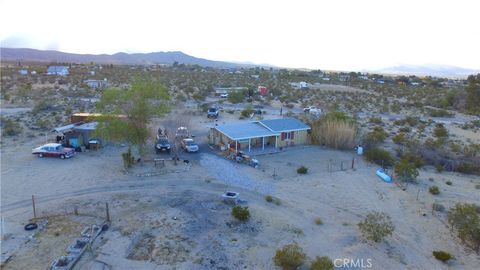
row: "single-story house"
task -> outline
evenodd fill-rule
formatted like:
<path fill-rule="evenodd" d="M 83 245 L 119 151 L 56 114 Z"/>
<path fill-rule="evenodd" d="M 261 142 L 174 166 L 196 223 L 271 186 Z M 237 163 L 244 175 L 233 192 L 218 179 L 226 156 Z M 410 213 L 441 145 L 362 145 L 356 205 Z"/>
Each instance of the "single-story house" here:
<path fill-rule="evenodd" d="M 22 69 L 18 71 L 20 75 L 28 75 L 28 70 L 24 69 Z"/>
<path fill-rule="evenodd" d="M 49 66 L 47 70 L 47 75 L 54 75 L 67 76 L 69 73 L 68 67 L 64 66 Z"/>
<path fill-rule="evenodd" d="M 250 152 L 253 149 L 277 148 L 290 146 L 307 144 L 309 141 L 309 132 L 311 128 L 301 121 L 294 118 L 283 118 L 279 119 L 264 120 L 258 121 L 218 125 L 210 129 L 209 140 L 210 143 L 218 146 L 222 149 L 231 149 L 237 151 L 242 150 Z"/>
<path fill-rule="evenodd" d="M 106 78 L 103 80 L 95 80 L 91 79 L 87 80 L 84 81 L 87 86 L 93 89 L 97 89 L 104 88 L 108 86 L 108 80 Z"/>

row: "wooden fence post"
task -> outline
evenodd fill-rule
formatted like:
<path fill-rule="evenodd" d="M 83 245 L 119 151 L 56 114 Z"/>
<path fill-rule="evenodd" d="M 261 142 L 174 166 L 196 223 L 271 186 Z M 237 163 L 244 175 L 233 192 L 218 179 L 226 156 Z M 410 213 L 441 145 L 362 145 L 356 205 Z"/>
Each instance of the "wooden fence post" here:
<path fill-rule="evenodd" d="M 33 214 L 34 219 L 36 219 L 36 209 L 34 195 L 32 195 L 32 200 Z"/>
<path fill-rule="evenodd" d="M 109 206 L 107 201 L 106 204 L 106 219 L 109 223 L 110 221 Z"/>

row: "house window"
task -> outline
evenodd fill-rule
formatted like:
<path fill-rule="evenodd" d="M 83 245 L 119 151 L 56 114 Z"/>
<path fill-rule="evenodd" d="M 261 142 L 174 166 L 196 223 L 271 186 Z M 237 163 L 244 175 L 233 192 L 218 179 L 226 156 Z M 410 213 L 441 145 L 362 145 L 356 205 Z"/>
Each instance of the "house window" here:
<path fill-rule="evenodd" d="M 293 140 L 294 138 L 294 133 L 293 131 L 291 132 L 282 132 L 281 135 L 281 139 L 282 141 L 287 140 Z"/>

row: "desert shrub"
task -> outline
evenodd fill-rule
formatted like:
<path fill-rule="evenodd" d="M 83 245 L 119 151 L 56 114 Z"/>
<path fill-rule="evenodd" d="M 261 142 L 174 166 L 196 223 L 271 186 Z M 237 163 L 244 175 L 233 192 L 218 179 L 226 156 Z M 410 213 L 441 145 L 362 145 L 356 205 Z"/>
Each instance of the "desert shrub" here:
<path fill-rule="evenodd" d="M 254 114 L 254 109 L 250 106 L 248 106 L 241 111 L 241 116 L 245 118 L 251 117 L 250 116 L 253 112 Z"/>
<path fill-rule="evenodd" d="M 323 224 L 323 220 L 322 222 L 321 218 L 317 217 L 314 222 L 315 222 L 316 225 L 322 225 Z"/>
<path fill-rule="evenodd" d="M 411 132 L 411 128 L 407 126 L 406 127 L 402 127 L 397 130 L 402 133 L 407 133 Z"/>
<path fill-rule="evenodd" d="M 443 251 L 433 251 L 432 254 L 436 259 L 441 261 L 444 262 L 445 262 L 453 258 L 453 257 L 450 253 Z"/>
<path fill-rule="evenodd" d="M 179 93 L 181 94 L 177 94 L 176 96 L 176 100 L 179 101 L 184 102 L 188 99 L 187 98 L 184 94 Z"/>
<path fill-rule="evenodd" d="M 386 237 L 392 235 L 395 228 L 391 220 L 390 216 L 385 213 L 373 211 L 368 213 L 364 220 L 358 224 L 359 229 L 362 234 L 367 240 L 371 240 L 375 242 L 380 242 Z"/>
<path fill-rule="evenodd" d="M 405 118 L 405 122 L 409 124 L 412 127 L 416 126 L 419 122 L 419 118 L 418 117 L 408 116 Z"/>
<path fill-rule="evenodd" d="M 199 92 L 197 92 L 193 94 L 192 97 L 194 100 L 199 101 L 204 101 L 206 99 L 206 95 L 203 94 Z"/>
<path fill-rule="evenodd" d="M 364 144 L 368 146 L 374 146 L 384 142 L 388 135 L 382 127 L 375 127 L 372 132 L 367 133 L 366 137 L 364 139 Z"/>
<path fill-rule="evenodd" d="M 357 128 L 355 122 L 342 113 L 337 112 L 333 112 L 326 115 L 318 120 L 311 123 L 312 131 L 312 138 L 314 143 L 317 144 L 327 145 L 328 146 L 337 149 L 350 149 L 354 147 L 357 143 Z"/>
<path fill-rule="evenodd" d="M 432 117 L 450 117 L 454 116 L 453 114 L 443 109 L 438 110 L 434 109 L 432 109 L 431 111 L 430 109 L 429 115 Z"/>
<path fill-rule="evenodd" d="M 317 256 L 315 260 L 312 263 L 310 267 L 310 270 L 333 270 L 334 268 L 334 264 L 330 258 L 326 256 L 322 256 L 322 257 Z"/>
<path fill-rule="evenodd" d="M 476 164 L 467 162 L 461 162 L 455 169 L 455 171 L 458 172 L 466 174 L 480 174 L 480 164 Z"/>
<path fill-rule="evenodd" d="M 237 219 L 241 221 L 245 221 L 249 219 L 250 217 L 250 213 L 248 209 L 248 207 L 242 207 L 237 205 L 232 208 L 231 214 Z"/>
<path fill-rule="evenodd" d="M 381 118 L 379 117 L 373 117 L 369 119 L 369 123 L 375 124 L 379 125 L 384 123 L 383 122 Z"/>
<path fill-rule="evenodd" d="M 434 195 L 438 195 L 440 192 L 439 188 L 437 187 L 439 186 L 433 186 L 429 188 L 429 192 Z"/>
<path fill-rule="evenodd" d="M 418 168 L 422 167 L 425 163 L 422 157 L 418 154 L 414 152 L 409 151 L 404 153 L 403 153 L 401 157 L 402 160 L 405 160 L 413 164 L 414 164 L 415 167 Z"/>
<path fill-rule="evenodd" d="M 440 173 L 444 171 L 445 168 L 444 167 L 442 164 L 437 164 L 435 165 L 436 171 Z"/>
<path fill-rule="evenodd" d="M 392 141 L 396 144 L 400 145 L 404 144 L 406 140 L 406 136 L 405 133 L 400 133 L 398 134 L 392 138 Z"/>
<path fill-rule="evenodd" d="M 449 181 L 444 182 L 447 184 L 445 185 L 452 185 L 452 183 L 453 182 Z"/>
<path fill-rule="evenodd" d="M 130 147 L 127 151 L 127 152 L 122 153 L 122 158 L 125 170 L 126 169 L 131 168 L 133 166 L 134 162 L 134 158 L 132 154 Z"/>
<path fill-rule="evenodd" d="M 448 215 L 448 222 L 452 228 L 457 234 L 460 239 L 465 243 L 472 248 L 478 253 L 480 250 L 480 216 L 478 210 L 478 206 L 475 204 L 461 203 L 457 203 L 454 207 L 449 210 Z"/>
<path fill-rule="evenodd" d="M 302 166 L 298 168 L 297 171 L 298 174 L 306 174 L 308 172 L 308 168 L 304 166 Z"/>
<path fill-rule="evenodd" d="M 40 129 L 44 129 L 48 128 L 51 125 L 49 120 L 48 119 L 40 118 L 41 119 L 37 119 L 36 124 Z"/>
<path fill-rule="evenodd" d="M 417 171 L 417 166 L 412 162 L 405 158 L 403 158 L 395 164 L 395 172 L 400 180 L 405 181 L 413 181 L 418 177 L 419 173 L 418 169 Z"/>
<path fill-rule="evenodd" d="M 476 189 L 480 189 L 480 184 L 476 184 L 475 187 Z"/>
<path fill-rule="evenodd" d="M 295 243 L 286 245 L 280 249 L 277 249 L 274 257 L 274 261 L 275 265 L 283 269 L 288 270 L 293 270 L 297 268 L 304 263 L 306 256 L 302 248 Z"/>
<path fill-rule="evenodd" d="M 370 148 L 372 149 L 367 149 L 364 154 L 367 160 L 371 162 L 373 162 L 379 165 L 386 166 L 392 166 L 394 161 L 394 160 L 390 153 L 387 151 L 383 149 L 379 148 Z"/>
<path fill-rule="evenodd" d="M 446 209 L 445 208 L 442 204 L 438 203 L 433 203 L 432 205 L 432 209 L 433 211 L 442 212 Z"/>
<path fill-rule="evenodd" d="M 271 195 L 267 195 L 266 197 L 265 195 L 265 200 L 268 202 L 273 202 L 273 197 Z"/>
<path fill-rule="evenodd" d="M 22 133 L 23 129 L 21 125 L 17 122 L 11 119 L 2 117 L 0 120 L 1 122 L 2 135 L 7 136 L 14 136 L 19 134 Z"/>
<path fill-rule="evenodd" d="M 443 124 L 439 123 L 437 123 L 433 131 L 434 136 L 440 139 L 444 139 L 448 137 L 448 131 Z"/>

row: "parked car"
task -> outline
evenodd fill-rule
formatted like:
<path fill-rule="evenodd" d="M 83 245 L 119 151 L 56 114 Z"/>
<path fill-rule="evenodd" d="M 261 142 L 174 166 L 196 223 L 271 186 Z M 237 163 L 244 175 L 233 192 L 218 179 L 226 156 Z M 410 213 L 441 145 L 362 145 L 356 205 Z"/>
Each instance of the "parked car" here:
<path fill-rule="evenodd" d="M 39 157 L 57 157 L 62 159 L 74 157 L 75 150 L 72 148 L 67 148 L 58 143 L 50 143 L 43 145 L 32 150 L 32 154 L 36 155 Z"/>
<path fill-rule="evenodd" d="M 213 118 L 217 118 L 219 114 L 219 108 L 217 106 L 213 106 L 209 108 L 207 112 L 207 116 L 208 118 L 212 117 Z"/>
<path fill-rule="evenodd" d="M 156 153 L 158 154 L 164 151 L 165 151 L 168 153 L 170 153 L 171 146 L 169 142 L 167 137 L 165 136 L 161 137 L 158 137 L 157 142 L 155 146 Z"/>
<path fill-rule="evenodd" d="M 223 93 L 225 94 L 221 94 L 220 97 L 223 98 L 228 98 L 229 94 L 228 96 L 228 93 Z"/>
<path fill-rule="evenodd" d="M 182 149 L 183 149 L 187 152 L 191 153 L 192 152 L 197 152 L 199 149 L 198 145 L 194 142 L 194 140 L 190 138 L 187 138 L 182 140 L 181 145 Z"/>
<path fill-rule="evenodd" d="M 311 107 L 307 107 L 303 109 L 304 112 L 312 114 L 317 116 L 321 115 L 322 112 L 321 109 L 318 108 L 314 106 L 309 106 Z"/>
<path fill-rule="evenodd" d="M 176 134 L 175 133 L 176 138 L 186 138 L 190 137 L 189 133 L 187 128 L 182 126 L 177 129 Z"/>

